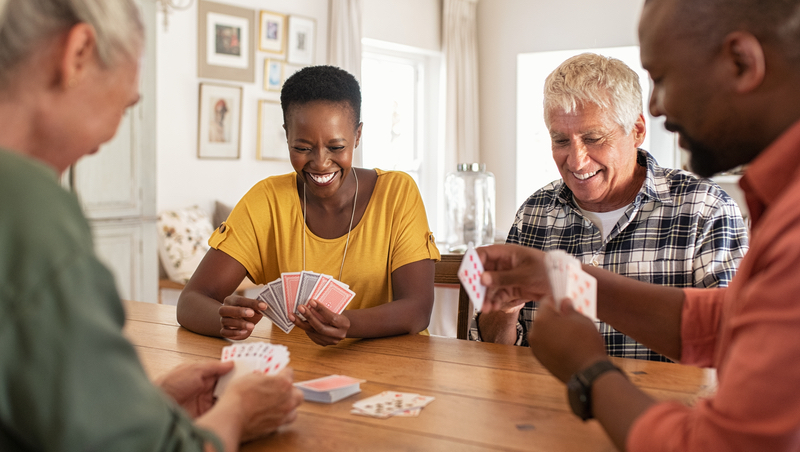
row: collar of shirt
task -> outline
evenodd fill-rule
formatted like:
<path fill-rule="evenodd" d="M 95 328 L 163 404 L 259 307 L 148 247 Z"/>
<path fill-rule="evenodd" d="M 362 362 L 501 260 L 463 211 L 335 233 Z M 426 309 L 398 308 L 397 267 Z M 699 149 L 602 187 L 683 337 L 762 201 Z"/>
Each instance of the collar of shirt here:
<path fill-rule="evenodd" d="M 637 149 L 637 163 L 641 166 L 645 166 L 647 170 L 645 181 L 633 202 L 637 206 L 648 200 L 652 200 L 671 205 L 673 200 L 670 194 L 669 186 L 669 182 L 665 175 L 663 168 L 657 166 L 655 158 L 648 152 L 642 149 Z M 561 187 L 555 200 L 555 202 L 565 205 L 569 205 L 574 209 L 578 209 L 571 191 L 565 183 L 560 180 Z"/>
<path fill-rule="evenodd" d="M 762 213 L 769 208 L 770 204 L 779 197 L 789 183 L 795 182 L 800 165 L 800 121 L 797 121 L 756 157 L 748 167 L 739 184 L 745 194 L 753 226 L 756 225 Z"/>

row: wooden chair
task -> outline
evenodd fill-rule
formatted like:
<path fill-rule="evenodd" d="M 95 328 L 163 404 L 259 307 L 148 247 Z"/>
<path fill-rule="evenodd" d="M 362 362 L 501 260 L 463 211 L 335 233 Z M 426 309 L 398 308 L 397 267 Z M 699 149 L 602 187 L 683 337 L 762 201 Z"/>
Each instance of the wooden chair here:
<path fill-rule="evenodd" d="M 459 297 L 457 319 L 457 338 L 465 340 L 468 338 L 469 325 L 472 317 L 470 301 L 466 292 L 457 276 L 458 270 L 464 254 L 442 254 L 440 261 L 435 264 L 435 272 L 434 283 L 444 285 L 459 285 Z"/>

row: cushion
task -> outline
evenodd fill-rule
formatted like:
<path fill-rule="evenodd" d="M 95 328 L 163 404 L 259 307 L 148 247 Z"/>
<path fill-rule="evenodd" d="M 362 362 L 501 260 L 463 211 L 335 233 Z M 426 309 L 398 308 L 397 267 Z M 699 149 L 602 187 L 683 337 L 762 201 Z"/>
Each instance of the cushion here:
<path fill-rule="evenodd" d="M 159 212 L 157 224 L 159 256 L 169 279 L 179 283 L 185 284 L 192 275 L 209 248 L 207 241 L 214 230 L 209 215 L 198 206 L 182 209 Z"/>
<path fill-rule="evenodd" d="M 219 201 L 215 201 L 215 208 L 213 216 L 212 223 L 213 227 L 217 227 L 227 220 L 233 208 Z"/>

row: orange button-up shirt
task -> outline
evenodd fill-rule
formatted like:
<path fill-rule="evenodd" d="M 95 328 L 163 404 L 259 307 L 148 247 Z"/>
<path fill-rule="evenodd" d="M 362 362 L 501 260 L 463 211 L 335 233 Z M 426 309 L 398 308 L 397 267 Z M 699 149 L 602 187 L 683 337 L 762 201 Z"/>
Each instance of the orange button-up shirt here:
<path fill-rule="evenodd" d="M 694 408 L 675 402 L 659 403 L 648 409 L 632 426 L 627 441 L 628 451 L 800 451 L 800 122 L 796 122 L 753 161 L 739 184 L 745 193 L 752 220 L 750 247 L 728 289 L 686 289 L 682 315 L 682 363 L 716 368 L 719 383 L 715 396 L 698 401 Z"/>

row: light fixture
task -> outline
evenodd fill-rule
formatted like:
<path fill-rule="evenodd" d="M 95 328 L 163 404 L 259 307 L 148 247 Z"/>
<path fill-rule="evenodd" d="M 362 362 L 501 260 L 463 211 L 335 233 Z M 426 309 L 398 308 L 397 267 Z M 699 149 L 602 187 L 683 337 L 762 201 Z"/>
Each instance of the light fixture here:
<path fill-rule="evenodd" d="M 156 0 L 164 16 L 164 31 L 166 32 L 168 28 L 168 17 L 171 12 L 176 11 L 181 11 L 189 9 L 193 5 L 194 0 Z"/>

